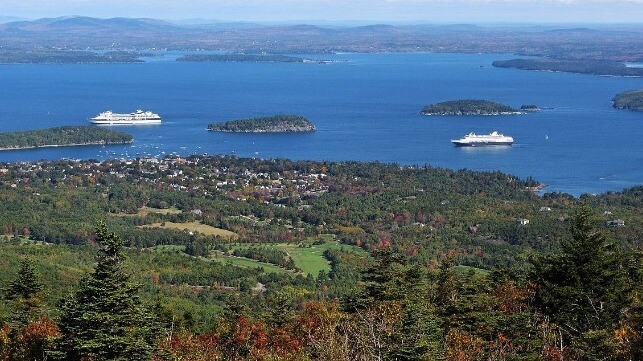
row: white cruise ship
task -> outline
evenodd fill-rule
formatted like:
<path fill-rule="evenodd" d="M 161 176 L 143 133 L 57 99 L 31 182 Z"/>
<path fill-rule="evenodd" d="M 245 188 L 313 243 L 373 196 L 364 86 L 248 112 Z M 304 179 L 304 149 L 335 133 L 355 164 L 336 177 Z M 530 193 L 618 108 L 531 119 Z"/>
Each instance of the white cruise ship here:
<path fill-rule="evenodd" d="M 484 135 L 478 135 L 474 133 L 470 133 L 462 138 L 460 139 L 450 140 L 454 145 L 459 147 L 462 146 L 470 146 L 470 147 L 498 145 L 509 146 L 513 144 L 514 140 L 511 136 L 506 136 L 497 132 L 498 131 L 493 131 L 492 133 Z"/>
<path fill-rule="evenodd" d="M 135 110 L 137 111 L 127 114 L 121 114 L 110 111 L 103 112 L 92 118 L 90 118 L 90 122 L 94 124 L 105 125 L 130 125 L 159 124 L 162 122 L 161 117 L 157 114 L 149 111 Z"/>

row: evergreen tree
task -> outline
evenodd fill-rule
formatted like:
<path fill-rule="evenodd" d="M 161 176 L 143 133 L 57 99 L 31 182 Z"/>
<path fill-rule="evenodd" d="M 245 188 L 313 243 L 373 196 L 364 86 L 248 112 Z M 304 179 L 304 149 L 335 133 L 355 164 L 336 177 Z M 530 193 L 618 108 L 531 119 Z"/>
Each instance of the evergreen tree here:
<path fill-rule="evenodd" d="M 406 274 L 408 267 L 406 260 L 399 254 L 393 251 L 389 248 L 378 250 L 373 254 L 375 261 L 372 267 L 366 271 L 363 277 L 364 285 L 364 290 L 361 302 L 362 305 L 366 305 L 386 301 L 400 301 L 404 299 L 406 295 Z"/>
<path fill-rule="evenodd" d="M 14 281 L 10 283 L 9 287 L 5 291 L 5 299 L 13 301 L 14 305 L 14 313 L 12 319 L 13 326 L 24 326 L 30 320 L 36 319 L 41 306 L 41 303 L 38 294 L 42 289 L 42 285 L 37 279 L 35 271 L 31 261 L 26 258 L 21 261 L 21 266 Z"/>
<path fill-rule="evenodd" d="M 384 354 L 386 359 L 403 361 L 436 359 L 440 353 L 442 331 L 427 292 L 425 269 L 419 266 L 409 266 L 405 258 L 389 248 L 379 250 L 374 253 L 375 263 L 365 274 L 363 278 L 365 284 L 362 296 L 358 303 L 359 307 L 378 307 L 395 309 L 399 308 L 399 312 L 395 312 L 391 315 L 380 315 L 384 317 L 393 317 L 395 327 L 381 338 L 387 343 Z"/>
<path fill-rule="evenodd" d="M 59 327 L 62 334 L 55 356 L 63 360 L 149 360 L 155 338 L 153 330 L 155 323 L 154 317 L 141 303 L 138 296 L 139 286 L 131 282 L 129 275 L 123 271 L 123 241 L 113 233 L 109 232 L 102 221 L 97 228 L 96 234 L 100 249 L 96 257 L 97 263 L 94 272 L 81 281 L 80 289 L 62 304 Z"/>
<path fill-rule="evenodd" d="M 535 260 L 535 280 L 538 285 L 536 297 L 537 307 L 565 332 L 566 341 L 576 344 L 581 352 L 600 354 L 607 350 L 600 348 L 609 343 L 610 331 L 617 325 L 630 302 L 628 298 L 630 287 L 620 253 L 593 227 L 590 211 L 583 207 L 573 219 L 571 229 L 572 239 L 561 241 L 561 253 Z"/>

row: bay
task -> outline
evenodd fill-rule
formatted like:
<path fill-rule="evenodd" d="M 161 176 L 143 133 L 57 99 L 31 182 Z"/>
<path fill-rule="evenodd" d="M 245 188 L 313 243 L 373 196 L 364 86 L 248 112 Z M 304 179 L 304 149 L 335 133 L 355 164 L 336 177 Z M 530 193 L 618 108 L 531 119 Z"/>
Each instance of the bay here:
<path fill-rule="evenodd" d="M 643 183 L 643 154 L 641 147 L 643 114 L 613 109 L 610 98 L 623 91 L 643 88 L 643 79 L 501 69 L 490 66 L 492 61 L 516 57 L 508 54 L 458 54 L 400 53 L 318 55 L 336 63 L 195 63 L 175 62 L 176 54 L 168 54 L 140 64 L 30 64 L 0 65 L 0 132 L 69 125 L 87 125 L 87 119 L 102 111 L 130 112 L 136 109 L 152 110 L 164 117 L 163 125 L 113 128 L 131 133 L 136 140 L 132 145 L 53 148 L 0 152 L 0 162 L 66 158 L 96 159 L 199 154 L 233 154 L 243 157 L 280 158 L 338 161 L 343 160 L 395 162 L 401 164 L 507 172 L 522 178 L 531 177 L 546 184 L 545 192 L 563 192 L 575 195 L 616 191 Z M 213 122 L 285 113 L 307 116 L 317 127 L 317 132 L 297 134 L 237 134 L 207 132 L 207 125 Z M 465 117 L 429 117 L 418 114 L 425 104 L 455 99 L 487 99 L 518 107 L 523 104 L 535 104 L 546 109 L 540 112 L 513 116 Z M 513 137 L 516 141 L 512 147 L 466 149 L 454 147 L 449 141 L 470 132 L 487 133 L 496 130 Z"/>

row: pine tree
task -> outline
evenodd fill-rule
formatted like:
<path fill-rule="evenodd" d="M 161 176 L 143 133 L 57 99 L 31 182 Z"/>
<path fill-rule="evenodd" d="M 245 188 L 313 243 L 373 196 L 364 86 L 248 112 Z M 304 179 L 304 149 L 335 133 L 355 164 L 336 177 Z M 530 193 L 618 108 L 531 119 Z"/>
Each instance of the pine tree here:
<path fill-rule="evenodd" d="M 587 350 L 598 347 L 600 342 L 596 337 L 606 339 L 611 331 L 618 323 L 629 304 L 628 298 L 630 287 L 620 253 L 608 242 L 604 235 L 596 231 L 588 209 L 584 208 L 574 217 L 571 229 L 572 239 L 562 241 L 560 254 L 544 257 L 535 261 L 535 280 L 538 285 L 536 300 L 538 306 L 544 314 L 549 316 L 565 333 L 566 339 Z"/>
<path fill-rule="evenodd" d="M 155 324 L 153 316 L 141 303 L 138 296 L 139 286 L 131 282 L 129 275 L 123 271 L 123 241 L 113 233 L 109 232 L 102 221 L 97 228 L 97 240 L 101 247 L 96 257 L 97 263 L 94 272 L 81 281 L 79 289 L 62 306 L 62 313 L 59 325 L 62 336 L 54 356 L 63 360 L 148 360 L 155 341 L 153 330 Z"/>
<path fill-rule="evenodd" d="M 5 299 L 12 301 L 14 312 L 11 322 L 14 327 L 21 327 L 25 325 L 31 320 L 37 319 L 41 308 L 41 301 L 37 294 L 43 289 L 42 285 L 37 279 L 35 271 L 31 261 L 26 258 L 21 261 L 21 266 L 14 281 L 9 286 L 5 291 Z"/>

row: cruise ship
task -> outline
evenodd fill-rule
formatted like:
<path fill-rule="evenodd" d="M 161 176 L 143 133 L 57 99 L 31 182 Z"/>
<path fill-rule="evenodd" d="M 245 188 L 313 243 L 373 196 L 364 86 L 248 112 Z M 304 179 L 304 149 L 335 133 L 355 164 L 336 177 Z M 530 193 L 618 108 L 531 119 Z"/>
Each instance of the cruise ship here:
<path fill-rule="evenodd" d="M 491 146 L 496 145 L 509 146 L 513 144 L 514 140 L 512 137 L 501 134 L 494 130 L 492 133 L 484 135 L 478 135 L 474 133 L 470 133 L 462 138 L 460 139 L 450 140 L 454 145 L 459 147 L 462 146 L 478 147 L 479 146 Z"/>
<path fill-rule="evenodd" d="M 90 122 L 94 124 L 105 125 L 129 125 L 160 124 L 162 120 L 158 114 L 149 111 L 135 110 L 137 111 L 127 114 L 114 113 L 111 111 L 105 111 L 90 119 Z"/>

